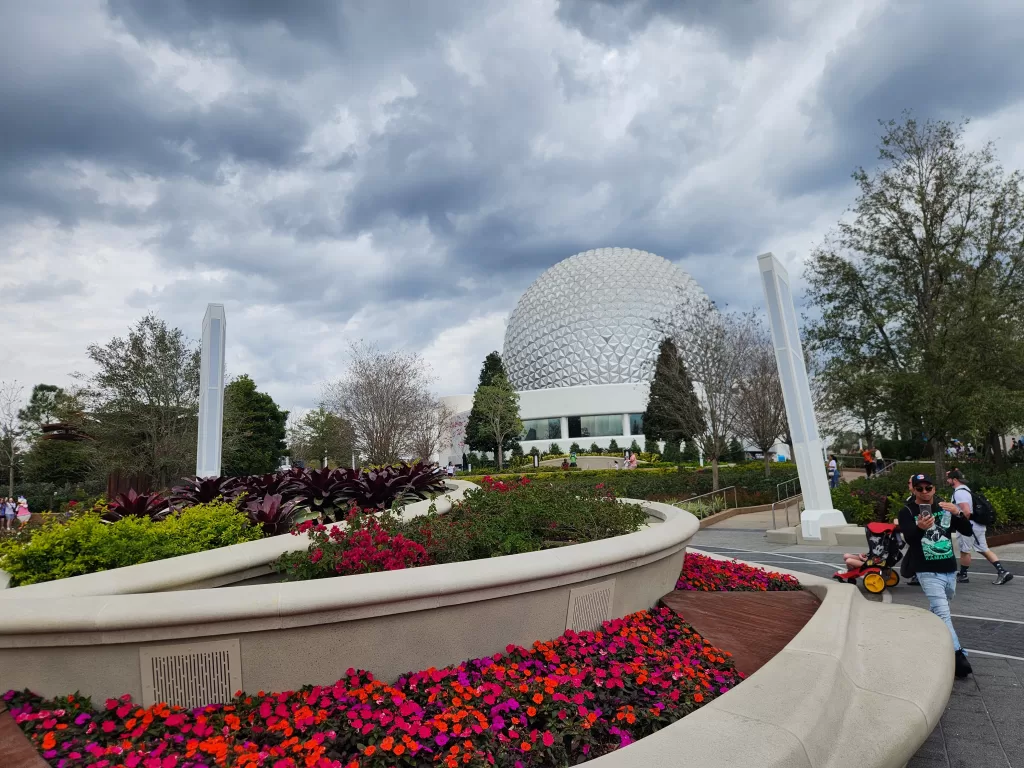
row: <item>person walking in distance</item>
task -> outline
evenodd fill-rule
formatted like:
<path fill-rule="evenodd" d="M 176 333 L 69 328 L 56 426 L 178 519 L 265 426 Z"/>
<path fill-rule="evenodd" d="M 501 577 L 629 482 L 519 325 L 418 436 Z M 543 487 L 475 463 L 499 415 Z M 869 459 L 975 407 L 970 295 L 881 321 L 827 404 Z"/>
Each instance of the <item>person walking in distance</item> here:
<path fill-rule="evenodd" d="M 962 648 L 951 619 L 950 602 L 955 595 L 957 562 L 953 550 L 951 535 L 953 529 L 962 536 L 973 536 L 970 520 L 957 505 L 937 500 L 934 481 L 927 475 L 917 474 L 912 477 L 914 499 L 900 510 L 898 519 L 901 532 L 908 543 L 908 555 L 923 591 L 928 598 L 930 610 L 946 624 L 953 641 L 956 678 L 964 678 L 973 671 Z"/>
<path fill-rule="evenodd" d="M 875 465 L 874 459 L 874 455 L 870 447 L 866 447 L 861 453 L 864 463 L 866 477 L 868 478 L 872 477 Z"/>
<path fill-rule="evenodd" d="M 884 470 L 884 460 L 880 449 L 876 446 L 873 457 L 875 464 L 875 474 L 878 475 Z"/>
<path fill-rule="evenodd" d="M 1002 585 L 1013 579 L 1013 574 L 1006 571 L 996 555 L 987 546 L 986 534 L 987 528 L 985 524 L 988 518 L 982 518 L 980 511 L 978 515 L 982 522 L 975 519 L 974 495 L 969 487 L 964 484 L 964 476 L 960 470 L 955 469 L 946 473 L 947 484 L 953 487 L 953 503 L 970 519 L 973 536 L 960 535 L 959 539 L 960 559 L 960 567 L 957 577 L 958 583 L 969 583 L 968 571 L 972 561 L 972 552 L 977 551 L 991 563 L 996 570 L 996 579 L 993 584 Z"/>

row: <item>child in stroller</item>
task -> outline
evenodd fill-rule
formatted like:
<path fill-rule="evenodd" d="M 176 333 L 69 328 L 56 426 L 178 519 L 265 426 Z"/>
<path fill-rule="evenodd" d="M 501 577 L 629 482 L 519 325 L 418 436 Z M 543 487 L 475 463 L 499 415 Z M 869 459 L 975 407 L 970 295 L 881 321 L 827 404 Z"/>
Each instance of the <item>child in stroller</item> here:
<path fill-rule="evenodd" d="M 899 583 L 900 577 L 895 567 L 902 559 L 904 542 L 897 524 L 874 522 L 865 525 L 868 552 L 863 554 L 843 554 L 848 571 L 835 573 L 833 578 L 853 584 L 862 577 L 865 588 L 871 593 L 881 593 L 887 587 L 894 587 Z"/>

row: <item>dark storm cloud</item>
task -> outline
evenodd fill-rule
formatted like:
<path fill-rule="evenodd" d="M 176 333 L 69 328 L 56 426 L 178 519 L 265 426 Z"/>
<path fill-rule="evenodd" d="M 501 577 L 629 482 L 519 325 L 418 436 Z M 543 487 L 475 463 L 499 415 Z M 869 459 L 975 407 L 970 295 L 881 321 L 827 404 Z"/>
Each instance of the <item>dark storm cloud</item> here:
<path fill-rule="evenodd" d="M 828 150 L 824 158 L 811 153 L 805 162 L 792 162 L 781 181 L 780 191 L 784 196 L 806 194 L 846 182 L 856 166 L 873 167 L 877 158 L 876 148 L 881 131 L 878 120 L 900 119 L 903 110 L 911 110 L 917 119 L 980 119 L 1024 97 L 1024 5 L 991 0 L 978 3 L 895 4 L 852 32 L 850 38 L 830 58 L 815 93 L 805 106 L 811 122 L 806 139 L 810 142 L 821 141 Z"/>
<path fill-rule="evenodd" d="M 790 23 L 788 3 L 780 0 L 559 0 L 558 15 L 567 24 L 577 28 L 586 35 L 595 39 L 616 44 L 624 43 L 632 33 L 645 30 L 652 22 L 662 21 L 710 31 L 731 46 L 747 49 L 760 39 L 781 34 L 788 36 L 786 28 Z"/>

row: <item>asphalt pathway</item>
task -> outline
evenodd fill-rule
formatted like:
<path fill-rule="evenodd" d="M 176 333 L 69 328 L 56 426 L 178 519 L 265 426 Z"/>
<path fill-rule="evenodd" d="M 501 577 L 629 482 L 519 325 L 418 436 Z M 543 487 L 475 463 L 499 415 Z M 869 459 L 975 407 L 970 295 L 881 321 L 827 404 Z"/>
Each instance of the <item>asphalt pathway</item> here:
<path fill-rule="evenodd" d="M 970 573 L 970 583 L 959 585 L 952 605 L 954 625 L 974 667 L 974 676 L 955 681 L 951 698 L 939 725 L 909 764 L 907 768 L 1024 768 L 1024 548 L 1010 547 L 998 552 L 1006 568 L 1019 576 L 1004 586 L 993 586 L 994 571 L 984 559 L 976 558 Z M 842 560 L 843 548 L 817 545 L 776 545 L 766 541 L 763 527 L 719 529 L 714 527 L 697 532 L 692 544 L 696 548 L 752 562 L 830 578 L 837 570 L 845 570 Z M 920 588 L 903 583 L 879 596 L 863 593 L 870 599 L 912 605 L 927 609 L 928 603 Z"/>

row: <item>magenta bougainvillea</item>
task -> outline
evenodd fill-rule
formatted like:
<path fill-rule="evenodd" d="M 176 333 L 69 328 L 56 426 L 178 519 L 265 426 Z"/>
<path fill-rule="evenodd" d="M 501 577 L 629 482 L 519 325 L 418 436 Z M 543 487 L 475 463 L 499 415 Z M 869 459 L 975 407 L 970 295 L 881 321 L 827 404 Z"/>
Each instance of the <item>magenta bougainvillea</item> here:
<path fill-rule="evenodd" d="M 742 680 L 728 653 L 711 646 L 671 611 L 659 608 L 606 623 L 602 632 L 566 633 L 557 639 L 452 666 L 406 674 L 390 685 L 365 672 L 351 670 L 335 684 L 279 693 L 239 694 L 232 702 L 191 710 L 159 705 L 143 709 L 125 696 L 95 710 L 89 700 L 75 695 L 46 701 L 30 694 L 9 692 L 3 697 L 20 727 L 53 768 L 212 768 L 216 766 L 266 766 L 270 768 L 383 768 L 387 766 L 505 766 L 519 768 L 573 764 L 617 749 L 662 728 L 731 689 Z"/>
<path fill-rule="evenodd" d="M 800 583 L 791 576 L 775 572 L 767 571 L 734 561 L 719 560 L 688 551 L 685 557 L 682 571 L 676 586 L 676 590 L 699 591 L 787 591 L 800 589 Z"/>

